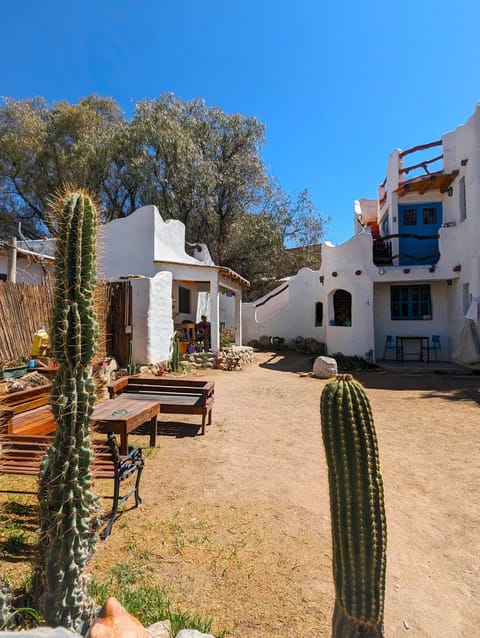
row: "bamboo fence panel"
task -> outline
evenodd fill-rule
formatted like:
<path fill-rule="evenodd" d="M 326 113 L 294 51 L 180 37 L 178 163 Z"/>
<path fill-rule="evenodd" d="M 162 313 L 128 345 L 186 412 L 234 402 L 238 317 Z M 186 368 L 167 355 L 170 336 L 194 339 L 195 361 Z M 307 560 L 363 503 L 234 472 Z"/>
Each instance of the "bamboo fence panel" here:
<path fill-rule="evenodd" d="M 33 284 L 4 282 L 0 282 L 0 363 L 13 363 L 22 358 L 29 358 L 34 334 L 43 324 L 49 333 L 53 308 L 54 290 L 53 282 L 42 284 Z M 95 294 L 95 306 L 99 328 L 99 334 L 96 358 L 100 360 L 113 353 L 109 351 L 108 344 L 111 340 L 109 314 L 112 293 L 110 284 L 103 282 L 98 282 Z"/>
<path fill-rule="evenodd" d="M 34 333 L 43 325 L 49 331 L 53 302 L 53 287 L 50 283 L 45 285 L 20 283 L 0 282 L 0 362 L 14 362 L 23 357 L 29 358 Z"/>

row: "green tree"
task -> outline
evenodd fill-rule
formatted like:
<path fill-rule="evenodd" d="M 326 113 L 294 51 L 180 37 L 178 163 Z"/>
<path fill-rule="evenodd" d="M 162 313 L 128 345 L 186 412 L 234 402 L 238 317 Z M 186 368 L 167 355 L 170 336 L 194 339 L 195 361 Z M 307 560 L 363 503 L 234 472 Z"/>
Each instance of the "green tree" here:
<path fill-rule="evenodd" d="M 137 104 L 132 124 L 136 139 L 142 147 L 142 162 L 144 181 L 142 199 L 157 205 L 163 217 L 178 219 L 186 225 L 188 240 L 205 242 L 218 262 L 224 259 L 224 240 L 239 215 L 245 212 L 257 212 L 270 188 L 270 180 L 260 156 L 260 150 L 264 140 L 264 128 L 256 119 L 237 114 L 230 115 L 218 108 L 208 108 L 202 100 L 184 102 L 172 95 L 167 95 L 157 99 Z"/>
<path fill-rule="evenodd" d="M 306 190 L 295 198 L 285 194 L 277 183 L 268 173 L 261 157 L 265 128 L 257 119 L 237 114 L 228 114 L 218 108 L 207 107 L 202 100 L 183 102 L 171 94 L 157 99 L 138 103 L 132 123 L 136 144 L 142 148 L 143 200 L 157 205 L 164 219 L 177 218 L 185 224 L 187 241 L 201 241 L 207 244 L 215 262 L 232 268 L 251 281 L 252 285 L 248 295 L 253 298 L 275 283 L 278 277 L 294 273 L 301 266 L 319 267 L 319 251 L 284 250 L 284 246 L 309 246 L 320 241 L 324 231 L 324 221 L 315 209 Z"/>
<path fill-rule="evenodd" d="M 59 102 L 50 107 L 42 97 L 17 101 L 7 98 L 0 109 L 0 186 L 2 190 L 0 201 L 2 217 L 8 215 L 10 209 L 16 210 L 19 217 L 34 218 L 39 228 L 43 226 L 54 232 L 48 213 L 48 203 L 53 194 L 73 183 L 87 189 L 103 202 L 103 184 L 108 172 L 111 160 L 112 142 L 124 119 L 116 102 L 112 99 L 92 95 L 83 99 L 75 106 L 65 102 Z"/>
<path fill-rule="evenodd" d="M 292 274 L 303 265 L 318 267 L 319 252 L 300 248 L 320 242 L 325 222 L 315 209 L 306 190 L 295 197 L 287 195 L 266 169 L 261 154 L 265 138 L 265 127 L 254 117 L 226 113 L 220 108 L 206 106 L 203 100 L 184 101 L 169 93 L 156 99 L 138 102 L 131 119 L 127 121 L 115 100 L 91 95 L 73 105 L 61 101 L 50 106 L 41 98 L 17 101 L 6 98 L 0 108 L 0 232 L 11 235 L 19 219 L 31 236 L 48 231 L 55 234 L 55 226 L 48 216 L 48 202 L 54 193 L 73 183 L 91 192 L 102 205 L 101 222 L 130 215 L 139 206 L 155 204 L 164 219 L 174 218 L 186 224 L 186 241 L 206 243 L 215 262 L 233 269 L 252 282 L 250 298 L 257 296 L 282 276 Z"/>

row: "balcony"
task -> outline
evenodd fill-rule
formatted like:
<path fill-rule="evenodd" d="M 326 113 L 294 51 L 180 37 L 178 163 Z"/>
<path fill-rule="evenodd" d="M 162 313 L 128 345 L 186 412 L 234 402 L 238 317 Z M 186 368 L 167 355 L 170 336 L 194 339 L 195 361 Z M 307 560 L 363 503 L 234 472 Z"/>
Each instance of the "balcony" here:
<path fill-rule="evenodd" d="M 438 234 L 432 235 L 418 235 L 411 233 L 391 234 L 373 241 L 373 263 L 377 266 L 393 266 L 393 260 L 398 260 L 398 265 L 409 265 L 416 264 L 420 265 L 431 264 L 436 264 L 440 258 L 440 254 L 438 250 Z M 391 239 L 399 238 L 399 246 L 402 246 L 402 240 L 409 239 L 409 246 L 418 242 L 419 250 L 413 250 L 414 254 L 404 252 L 400 252 L 393 254 Z M 422 248 L 422 242 L 435 240 L 437 249 L 427 253 Z"/>
<path fill-rule="evenodd" d="M 392 265 L 392 245 L 391 241 L 385 240 L 382 238 L 374 239 L 373 244 L 373 261 L 376 266 Z"/>
<path fill-rule="evenodd" d="M 387 185 L 387 177 L 378 188 L 378 199 L 381 210 L 387 201 L 387 190 L 394 190 L 400 198 L 408 193 L 416 192 L 421 195 L 430 190 L 437 190 L 441 193 L 449 192 L 450 186 L 459 173 L 457 169 L 449 173 L 445 173 L 443 169 L 443 153 L 441 148 L 438 154 L 437 147 L 442 147 L 442 141 L 438 140 L 429 143 L 416 146 L 399 153 L 398 184 Z M 406 165 L 405 158 L 413 154 L 412 164 Z"/>

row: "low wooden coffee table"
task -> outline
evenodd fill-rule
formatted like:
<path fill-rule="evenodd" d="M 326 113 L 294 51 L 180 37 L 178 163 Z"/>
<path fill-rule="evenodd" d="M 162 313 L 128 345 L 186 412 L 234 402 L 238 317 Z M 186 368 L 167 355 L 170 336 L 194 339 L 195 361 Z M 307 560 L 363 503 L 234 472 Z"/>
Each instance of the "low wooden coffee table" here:
<path fill-rule="evenodd" d="M 148 422 L 150 433 L 150 446 L 155 448 L 157 431 L 157 416 L 160 410 L 160 405 L 159 401 L 151 400 L 145 400 L 139 401 L 124 395 L 120 395 L 112 399 L 99 403 L 94 409 L 91 418 L 96 431 L 108 433 L 112 432 L 120 436 L 120 453 L 123 455 L 128 454 L 128 434 L 141 425 Z"/>

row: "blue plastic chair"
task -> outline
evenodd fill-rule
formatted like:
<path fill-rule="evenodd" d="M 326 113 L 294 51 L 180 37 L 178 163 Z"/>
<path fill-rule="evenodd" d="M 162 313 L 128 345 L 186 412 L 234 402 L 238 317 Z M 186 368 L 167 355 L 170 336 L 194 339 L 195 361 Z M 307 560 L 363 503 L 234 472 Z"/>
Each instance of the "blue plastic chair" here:
<path fill-rule="evenodd" d="M 435 356 L 436 361 L 438 359 L 437 354 L 438 351 L 442 356 L 442 350 L 440 340 L 440 336 L 438 335 L 432 335 L 431 342 L 431 348 L 433 351 L 435 355 Z"/>
<path fill-rule="evenodd" d="M 385 360 L 387 351 L 390 350 L 394 350 L 395 352 L 395 357 L 397 361 L 398 359 L 398 355 L 400 350 L 400 346 L 399 346 L 391 335 L 387 335 L 386 338 L 384 351 L 383 356 L 383 360 Z"/>
<path fill-rule="evenodd" d="M 433 352 L 435 356 L 435 360 L 438 360 L 438 353 L 439 351 L 441 355 L 442 354 L 442 350 L 440 340 L 440 336 L 438 335 L 432 335 L 431 339 L 431 343 L 429 343 L 428 347 L 430 352 Z M 426 346 L 422 345 L 422 350 L 427 350 Z"/>

